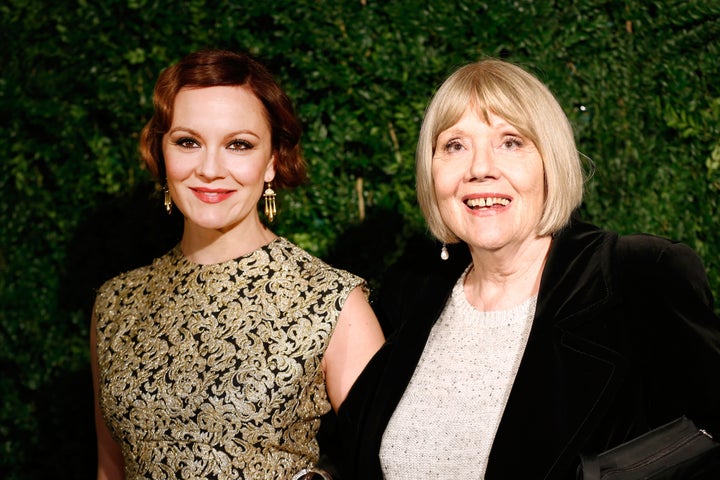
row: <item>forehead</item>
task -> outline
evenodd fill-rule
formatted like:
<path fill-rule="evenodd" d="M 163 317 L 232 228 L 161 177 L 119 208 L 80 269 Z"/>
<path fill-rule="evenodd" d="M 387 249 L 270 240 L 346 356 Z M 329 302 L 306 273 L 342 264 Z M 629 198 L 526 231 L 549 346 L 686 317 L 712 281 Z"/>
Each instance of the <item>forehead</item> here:
<path fill-rule="evenodd" d="M 173 123 L 180 121 L 184 122 L 191 121 L 195 122 L 216 120 L 221 121 L 244 122 L 254 124 L 261 123 L 267 125 L 267 116 L 264 106 L 248 86 L 213 86 L 211 87 L 193 88 L 183 87 L 175 97 L 173 113 Z"/>
<path fill-rule="evenodd" d="M 471 130 L 484 127 L 488 127 L 492 129 L 515 128 L 513 124 L 501 116 L 491 111 L 476 108 L 472 106 L 468 106 L 458 118 L 443 130 L 439 132 L 438 136 L 446 135 L 453 132 Z"/>

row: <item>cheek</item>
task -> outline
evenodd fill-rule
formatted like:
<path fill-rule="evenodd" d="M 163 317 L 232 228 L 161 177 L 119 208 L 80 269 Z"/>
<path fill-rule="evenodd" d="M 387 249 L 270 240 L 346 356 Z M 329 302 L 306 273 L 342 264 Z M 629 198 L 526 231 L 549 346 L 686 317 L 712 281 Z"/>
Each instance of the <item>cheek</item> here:
<path fill-rule="evenodd" d="M 431 170 L 431 182 L 437 196 L 439 196 L 441 192 L 445 190 L 446 179 L 443 173 L 442 169 L 438 168 L 434 161 Z"/>
<path fill-rule="evenodd" d="M 544 203 L 546 197 L 547 191 L 546 184 L 543 170 L 539 169 L 536 173 L 534 178 L 533 187 L 533 192 L 538 198 L 541 203 Z"/>
<path fill-rule="evenodd" d="M 192 166 L 187 163 L 189 162 L 181 162 L 165 156 L 165 167 L 166 175 L 168 180 L 178 180 L 187 177 L 192 170 Z"/>
<path fill-rule="evenodd" d="M 439 202 L 447 201 L 449 197 L 453 197 L 457 184 L 457 180 L 453 176 L 449 175 L 446 173 L 434 173 L 433 178 L 433 187 L 437 198 Z"/>
<path fill-rule="evenodd" d="M 257 163 L 234 162 L 228 167 L 228 172 L 230 176 L 240 183 L 254 183 L 264 181 L 265 173 L 266 169 Z"/>
<path fill-rule="evenodd" d="M 165 171 L 167 179 L 168 180 L 176 179 L 180 177 L 184 176 L 183 170 L 187 169 L 187 162 L 182 162 L 177 156 L 163 148 L 163 155 Z"/>
<path fill-rule="evenodd" d="M 517 191 L 526 195 L 539 196 L 544 196 L 545 189 L 545 185 L 543 169 L 540 165 L 524 165 L 520 164 L 506 170 L 506 176 Z"/>

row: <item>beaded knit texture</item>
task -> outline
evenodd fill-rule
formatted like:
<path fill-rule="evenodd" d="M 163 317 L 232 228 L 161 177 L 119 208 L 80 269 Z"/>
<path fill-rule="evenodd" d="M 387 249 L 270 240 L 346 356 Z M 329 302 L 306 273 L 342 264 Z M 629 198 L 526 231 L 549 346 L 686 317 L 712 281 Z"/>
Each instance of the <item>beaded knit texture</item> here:
<path fill-rule="evenodd" d="M 384 433 L 380 451 L 380 458 L 385 480 L 433 478 L 482 479 L 494 438 L 523 354 L 534 316 L 536 296 L 509 310 L 482 312 L 477 310 L 467 301 L 463 287 L 466 271 L 454 286 L 451 296 L 431 332 L 415 371 Z"/>
<path fill-rule="evenodd" d="M 100 288 L 95 306 L 101 409 L 112 434 L 122 447 L 127 479 L 286 479 L 318 460 L 317 433 L 322 415 L 331 409 L 325 387 L 321 361 L 343 305 L 352 288 L 365 285 L 361 278 L 331 267 L 281 237 L 241 258 L 213 265 L 200 265 L 190 262 L 177 247 L 148 266 L 114 277 Z"/>

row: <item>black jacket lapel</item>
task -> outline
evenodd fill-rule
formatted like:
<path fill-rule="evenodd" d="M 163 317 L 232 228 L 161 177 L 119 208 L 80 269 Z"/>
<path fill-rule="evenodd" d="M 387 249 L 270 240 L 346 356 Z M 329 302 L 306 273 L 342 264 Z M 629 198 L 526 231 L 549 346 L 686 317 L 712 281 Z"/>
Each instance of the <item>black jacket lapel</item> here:
<path fill-rule="evenodd" d="M 486 476 L 490 480 L 512 477 L 537 479 L 566 478 L 577 459 L 578 450 L 612 396 L 624 370 L 622 357 L 606 344 L 601 319 L 613 301 L 609 259 L 616 240 L 615 236 L 582 224 L 554 238 L 541 283 L 536 315 L 526 349 L 493 445 Z"/>

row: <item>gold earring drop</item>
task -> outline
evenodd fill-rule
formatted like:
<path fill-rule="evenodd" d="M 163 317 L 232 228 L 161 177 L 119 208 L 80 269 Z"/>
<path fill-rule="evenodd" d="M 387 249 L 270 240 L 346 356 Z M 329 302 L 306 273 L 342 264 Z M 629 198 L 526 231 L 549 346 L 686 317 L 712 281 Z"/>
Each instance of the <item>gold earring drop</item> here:
<path fill-rule="evenodd" d="M 265 190 L 263 194 L 264 200 L 264 212 L 270 223 L 273 223 L 276 213 L 276 201 L 275 203 L 276 193 L 272 188 L 270 183 L 268 182 Z"/>
<path fill-rule="evenodd" d="M 449 253 L 445 243 L 443 243 L 440 254 L 440 258 L 443 260 L 448 260 L 449 258 Z"/>
<path fill-rule="evenodd" d="M 172 212 L 172 199 L 169 190 L 170 189 L 166 186 L 163 187 L 164 197 L 164 205 L 166 210 L 169 216 Z"/>

